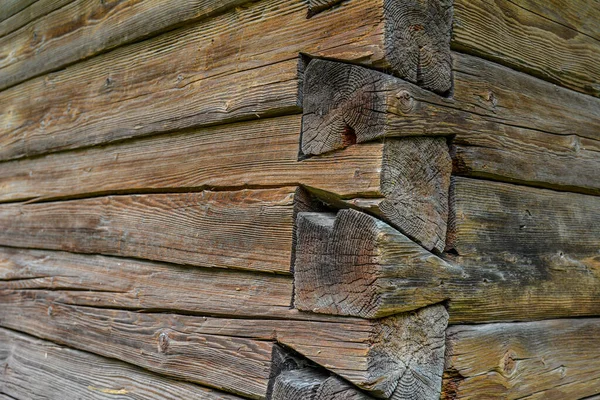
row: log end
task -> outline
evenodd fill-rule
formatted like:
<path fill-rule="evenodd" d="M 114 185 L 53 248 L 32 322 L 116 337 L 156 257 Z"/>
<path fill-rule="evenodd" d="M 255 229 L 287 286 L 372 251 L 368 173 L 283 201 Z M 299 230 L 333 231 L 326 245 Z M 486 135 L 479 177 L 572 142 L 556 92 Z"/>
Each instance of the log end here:
<path fill-rule="evenodd" d="M 401 78 L 442 95 L 448 95 L 452 88 L 452 62 L 450 48 L 453 12 L 453 0 L 385 0 L 384 8 L 386 25 L 385 30 L 385 39 L 386 57 L 391 66 L 393 73 Z"/>

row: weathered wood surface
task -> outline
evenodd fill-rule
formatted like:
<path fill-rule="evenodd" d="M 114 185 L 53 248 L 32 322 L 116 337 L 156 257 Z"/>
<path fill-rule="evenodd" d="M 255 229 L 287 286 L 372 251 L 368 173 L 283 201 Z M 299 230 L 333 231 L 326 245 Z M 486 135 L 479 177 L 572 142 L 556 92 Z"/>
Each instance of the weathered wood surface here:
<path fill-rule="evenodd" d="M 186 189 L 263 187 L 301 184 L 332 202 L 350 198 L 370 198 L 369 209 L 430 249 L 443 250 L 446 232 L 448 193 L 452 166 L 446 141 L 440 138 L 407 138 L 351 147 L 343 151 L 297 161 L 301 117 L 298 115 L 203 129 L 199 132 L 144 139 L 107 147 L 54 154 L 39 158 L 6 162 L 0 170 L 0 201 L 60 197 L 64 198 L 111 193 Z M 354 206 L 361 207 L 361 202 L 354 202 Z"/>
<path fill-rule="evenodd" d="M 495 182 L 458 177 L 454 177 L 451 194 L 447 249 L 458 255 L 459 262 L 489 262 L 493 263 L 518 262 L 531 266 L 542 265 L 552 259 L 583 260 L 587 259 L 592 263 L 597 262 L 600 239 L 600 197 L 571 193 L 566 193 Z"/>
<path fill-rule="evenodd" d="M 578 257 L 578 254 L 561 253 L 553 246 L 537 249 L 557 254 L 545 254 L 535 263 L 529 260 L 505 258 L 502 262 L 491 262 L 485 258 L 497 254 L 492 250 L 483 257 L 459 257 L 460 263 L 433 255 L 382 221 L 355 210 L 341 210 L 336 216 L 325 213 L 300 213 L 298 217 L 298 240 L 295 265 L 295 305 L 298 309 L 330 314 L 375 318 L 446 301 L 450 316 L 450 323 L 473 323 L 600 315 L 600 264 L 596 256 Z M 544 235 L 560 235 L 553 227 L 547 226 Z M 515 210 L 507 206 L 502 209 L 509 216 Z M 534 232 L 527 240 L 533 244 L 537 236 Z M 483 232 L 487 232 L 483 220 L 478 220 Z M 552 207 L 546 207 L 543 212 L 551 213 Z M 507 232 L 512 226 L 507 218 Z M 574 203 L 575 210 L 580 205 Z"/>
<path fill-rule="evenodd" d="M 302 150 L 306 155 L 319 154 L 344 147 L 353 142 L 348 137 L 359 143 L 383 137 L 406 136 L 454 136 L 456 172 L 469 175 L 491 177 L 495 179 L 525 181 L 530 184 L 594 193 L 600 193 L 600 186 L 596 176 L 600 167 L 597 155 L 599 148 L 600 100 L 558 87 L 527 75 L 471 56 L 454 53 L 453 69 L 455 85 L 452 99 L 441 97 L 394 77 L 358 66 L 321 60 L 312 61 L 305 72 L 303 105 L 304 109 Z"/>
<path fill-rule="evenodd" d="M 351 1 L 343 4 L 339 12 L 319 14 L 310 19 L 306 19 L 306 3 L 301 0 L 265 0 L 154 38 L 122 47 L 51 74 L 33 79 L 0 93 L 0 103 L 11 105 L 4 108 L 0 117 L 0 160 L 97 144 L 160 132 L 286 113 L 299 112 L 297 57 L 300 52 L 317 57 L 337 58 L 393 71 L 386 39 L 386 30 L 395 14 L 384 8 L 384 0 Z"/>
<path fill-rule="evenodd" d="M 449 327 L 447 334 L 447 358 L 444 379 L 442 399 L 447 400 L 475 398 L 522 399 L 542 399 L 546 400 L 579 399 L 600 394 L 600 319 L 566 319 L 560 320 L 520 323 Z"/>
<path fill-rule="evenodd" d="M 373 398 L 359 391 L 335 376 L 330 375 L 325 372 L 313 368 L 308 367 L 286 371 L 275 378 L 272 400 L 367 400 Z"/>
<path fill-rule="evenodd" d="M 83 255 L 63 252 L 0 248 L 0 290 L 48 290 L 61 291 L 60 301 L 66 304 L 89 306 L 116 307 L 134 310 L 167 310 L 201 314 L 255 317 L 288 317 L 291 306 L 293 290 L 292 278 L 287 276 L 261 274 L 238 271 L 186 267 L 95 255 Z"/>
<path fill-rule="evenodd" d="M 4 20 L 11 16 L 28 7 L 33 3 L 38 0 L 5 0 L 0 7 L 0 20 Z"/>
<path fill-rule="evenodd" d="M 5 19 L 0 17 L 0 37 L 4 36 L 16 30 L 33 21 L 41 16 L 48 14 L 74 0 L 37 0 L 29 6 Z"/>
<path fill-rule="evenodd" d="M 189 265 L 289 273 L 292 247 L 295 187 L 278 189 L 248 190 L 218 192 L 206 191 L 196 193 L 117 196 L 49 203 L 27 204 L 6 204 L 0 207 L 0 245 L 131 257 Z"/>
<path fill-rule="evenodd" d="M 0 329 L 0 369 L 4 372 L 0 378 L 0 393 L 4 393 L 11 398 L 39 400 L 46 399 L 92 399 L 96 400 L 111 399 L 174 399 L 191 398 L 205 400 L 233 400 L 242 398 L 236 396 L 212 390 L 188 383 L 162 377 L 121 362 L 65 347 L 56 344 L 4 329 Z"/>
<path fill-rule="evenodd" d="M 454 5 L 454 17 L 451 46 L 456 49 L 496 61 L 516 69 L 522 70 L 562 86 L 595 96 L 600 96 L 600 28 L 597 23 L 600 16 L 600 3 L 596 0 L 588 1 L 580 0 L 565 2 L 534 0 L 513 1 L 507 0 L 500 0 L 492 2 L 484 0 L 455 0 Z M 566 17 L 572 22 L 577 21 L 575 26 L 563 23 Z M 579 26 L 583 27 L 584 32 L 579 31 Z M 552 13 L 542 10 L 553 9 Z"/>
<path fill-rule="evenodd" d="M 183 134 L 171 134 L 103 147 L 48 155 L 40 158 L 20 160 L 4 163 L 0 169 L 0 201 L 79 197 L 93 194 L 166 190 L 179 191 L 186 189 L 285 186 L 302 185 L 333 193 L 343 198 L 383 196 L 381 173 L 389 157 L 384 157 L 386 146 L 380 143 L 350 147 L 346 151 L 310 158 L 298 163 L 298 146 L 301 127 L 301 115 L 281 117 L 207 128 Z"/>
<path fill-rule="evenodd" d="M 249 1 L 247 0 L 192 0 L 182 1 L 160 0 L 125 2 L 118 1 L 106 2 L 91 0 L 76 0 L 65 3 L 62 7 L 31 22 L 14 32 L 0 38 L 0 90 L 31 78 L 63 67 L 130 42 L 138 41 L 146 37 L 158 34 L 168 29 L 211 17 Z M 41 6 L 49 1 L 39 1 Z"/>
<path fill-rule="evenodd" d="M 272 359 L 273 340 L 278 341 L 362 388 L 378 395 L 415 391 L 427 393 L 440 390 L 447 314 L 442 306 L 429 307 L 410 314 L 402 314 L 372 322 L 359 319 L 337 318 L 313 316 L 310 320 L 300 320 L 306 316 L 290 309 L 290 319 L 226 319 L 169 314 L 165 313 L 155 314 L 68 305 L 60 302 L 60 292 L 40 290 L 1 290 L 0 295 L 0 325 L 83 350 L 131 363 L 157 372 L 254 398 L 262 398 L 266 395 Z"/>

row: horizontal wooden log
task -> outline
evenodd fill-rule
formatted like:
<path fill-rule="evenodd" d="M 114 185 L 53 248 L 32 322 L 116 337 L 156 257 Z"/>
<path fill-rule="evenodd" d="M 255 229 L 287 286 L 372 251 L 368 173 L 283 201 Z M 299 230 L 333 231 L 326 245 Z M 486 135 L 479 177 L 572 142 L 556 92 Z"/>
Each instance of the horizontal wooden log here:
<path fill-rule="evenodd" d="M 203 129 L 199 132 L 144 139 L 107 147 L 54 154 L 30 160 L 20 160 L 4 163 L 0 171 L 0 201 L 34 198 L 73 197 L 93 194 L 187 189 L 261 187 L 291 185 L 302 185 L 331 202 L 352 198 L 378 198 L 377 204 L 370 209 L 430 249 L 443 250 L 446 229 L 448 193 L 451 162 L 445 140 L 433 138 L 410 138 L 350 147 L 344 151 L 306 159 L 301 162 L 297 160 L 301 117 L 298 115 Z"/>
<path fill-rule="evenodd" d="M 273 400 L 367 400 L 372 398 L 354 388 L 338 378 L 313 368 L 307 367 L 308 368 L 296 369 L 287 371 L 279 375 L 274 382 Z"/>
<path fill-rule="evenodd" d="M 341 210 L 336 216 L 324 213 L 300 213 L 298 219 L 298 240 L 295 265 L 295 306 L 302 310 L 331 314 L 375 318 L 446 301 L 450 316 L 450 323 L 473 323 L 600 315 L 600 264 L 594 255 L 581 256 L 577 254 L 559 253 L 556 246 L 544 245 L 541 237 L 539 251 L 549 252 L 534 262 L 530 259 L 508 257 L 496 262 L 489 261 L 496 253 L 491 246 L 485 256 L 440 258 L 430 253 L 382 221 L 355 210 Z M 548 225 L 540 234 L 533 232 L 524 240 L 532 244 L 540 235 L 559 236 L 557 229 Z M 511 241 L 511 219 L 497 217 L 507 227 L 504 240 Z M 486 228 L 485 220 L 478 219 L 478 230 L 493 237 L 496 232 Z M 550 219 L 561 225 L 560 214 L 553 216 L 550 205 L 543 210 L 551 215 Z M 501 211 L 509 217 L 514 210 L 506 202 Z M 470 191 L 471 201 L 478 197 Z M 464 210 L 465 217 L 468 221 L 468 210 Z M 575 210 L 580 204 L 573 203 Z M 590 216 L 590 221 L 598 220 Z M 483 235 L 479 240 L 485 242 Z M 599 236 L 595 235 L 596 244 Z"/>
<path fill-rule="evenodd" d="M 582 0 L 570 1 L 566 3 L 550 2 L 538 0 L 522 0 L 514 1 L 506 0 L 491 2 L 483 0 L 455 0 L 454 5 L 453 28 L 451 46 L 455 49 L 499 62 L 512 68 L 521 70 L 562 86 L 595 96 L 600 96 L 600 28 L 592 21 L 597 21 L 600 16 L 598 5 Z M 570 24 L 565 24 L 564 18 L 570 19 Z M 543 11 L 551 8 L 551 12 Z"/>
<path fill-rule="evenodd" d="M 69 348 L 4 329 L 0 329 L 0 367 L 3 372 L 0 382 L 0 391 L 15 399 L 72 399 L 81 398 L 97 400 L 120 398 L 127 399 L 172 399 L 191 398 L 207 400 L 233 400 L 242 398 L 236 396 L 212 390 L 188 383 L 162 377 L 124 363 Z"/>
<path fill-rule="evenodd" d="M 492 263 L 519 262 L 532 267 L 545 264 L 550 259 L 587 260 L 593 265 L 597 256 L 600 237 L 600 197 L 571 193 L 562 193 L 554 191 L 459 177 L 455 177 L 452 184 L 447 249 L 458 255 L 459 262 L 481 262 Z"/>
<path fill-rule="evenodd" d="M 241 271 L 192 268 L 96 255 L 83 255 L 63 252 L 0 248 L 0 290 L 49 290 L 60 291 L 60 302 L 86 306 L 118 307 L 123 309 L 140 310 L 169 310 L 200 314 L 274 318 L 289 316 L 293 293 L 292 278 L 287 276 L 250 273 Z"/>
<path fill-rule="evenodd" d="M 41 16 L 46 15 L 72 1 L 73 0 L 37 0 L 29 6 L 5 19 L 0 17 L 0 37 L 8 34 L 26 25 Z"/>
<path fill-rule="evenodd" d="M 596 155 L 600 145 L 597 126 L 600 122 L 600 100 L 561 88 L 519 72 L 470 56 L 454 53 L 453 67 L 455 86 L 452 98 L 443 98 L 392 76 L 353 65 L 317 60 L 309 64 L 304 82 L 304 109 L 302 150 L 306 155 L 319 154 L 344 147 L 353 142 L 348 139 L 350 132 L 354 141 L 360 143 L 383 137 L 408 136 L 454 136 L 455 173 L 488 177 L 503 180 L 525 182 L 529 184 L 599 194 L 600 188 L 596 175 L 600 167 Z"/>
<path fill-rule="evenodd" d="M 600 394 L 600 319 L 566 319 L 535 322 L 470 326 L 456 326 L 448 328 L 447 337 L 447 357 L 443 388 L 442 399 L 447 400 L 474 398 L 568 399 L 585 398 Z"/>
<path fill-rule="evenodd" d="M 266 0 L 157 37 L 122 47 L 46 76 L 33 79 L 0 93 L 0 103 L 11 105 L 2 110 L 0 117 L 0 160 L 92 145 L 161 132 L 287 113 L 298 112 L 298 78 L 297 57 L 300 52 L 315 57 L 337 58 L 395 71 L 391 60 L 402 60 L 404 56 L 396 53 L 404 49 L 389 49 L 389 30 L 396 26 L 395 1 L 384 7 L 385 0 L 352 1 L 342 5 L 343 12 L 321 14 L 306 19 L 306 3 L 302 0 Z M 282 38 L 273 42 L 272 37 Z"/>
<path fill-rule="evenodd" d="M 401 314 L 374 322 L 358 319 L 322 317 L 314 315 L 308 320 L 300 313 L 290 310 L 290 319 L 226 319 L 169 314 L 156 314 L 67 305 L 60 301 L 60 294 L 54 291 L 2 290 L 0 294 L 0 325 L 82 350 L 128 362 L 153 371 L 254 398 L 265 398 L 267 391 L 273 355 L 273 340 L 291 348 L 363 389 L 379 397 L 405 390 L 416 390 L 420 393 L 439 393 L 443 368 L 444 341 L 447 313 L 442 306 L 429 307 L 411 314 Z"/>
<path fill-rule="evenodd" d="M 0 10 L 0 20 L 4 20 L 26 8 L 38 0 L 7 0 L 2 3 Z"/>
<path fill-rule="evenodd" d="M 101 2 L 90 0 L 75 0 L 67 3 L 53 12 L 43 15 L 14 32 L 0 38 L 0 76 L 0 89 L 4 89 L 23 81 L 47 72 L 60 69 L 65 66 L 119 46 L 158 34 L 168 29 L 211 17 L 247 2 L 249 0 L 223 0 L 213 1 L 201 0 L 185 1 L 157 0 L 137 2 Z"/>
<path fill-rule="evenodd" d="M 278 189 L 246 190 L 231 192 L 215 192 L 207 191 L 196 193 L 116 196 L 51 203 L 27 204 L 14 203 L 0 206 L 0 245 L 141 258 L 187 265 L 275 272 L 289 274 L 293 236 L 295 187 Z"/>

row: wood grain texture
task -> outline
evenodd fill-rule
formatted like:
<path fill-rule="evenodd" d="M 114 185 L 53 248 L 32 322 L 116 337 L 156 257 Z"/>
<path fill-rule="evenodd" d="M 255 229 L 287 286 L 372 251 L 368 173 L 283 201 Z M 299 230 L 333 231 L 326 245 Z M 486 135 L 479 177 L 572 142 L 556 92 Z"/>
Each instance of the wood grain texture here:
<path fill-rule="evenodd" d="M 246 190 L 231 192 L 216 192 L 206 191 L 197 193 L 118 196 L 50 203 L 28 204 L 8 204 L 0 207 L 0 244 L 13 247 L 22 247 L 132 257 L 186 265 L 290 273 L 295 187 L 278 189 Z"/>
<path fill-rule="evenodd" d="M 24 290 L 14 291 L 0 290 L 0 325 L 82 350 L 117 359 L 160 373 L 256 398 L 266 396 L 272 361 L 273 340 L 281 343 L 362 388 L 378 396 L 385 394 L 437 390 L 438 396 L 443 368 L 444 336 L 447 314 L 442 306 L 429 307 L 411 314 L 401 314 L 374 322 L 358 319 L 313 316 L 306 321 L 306 314 L 291 310 L 289 319 L 226 319 L 180 315 L 163 313 L 155 314 L 68 305 L 60 302 L 60 293 L 54 291 Z"/>
<path fill-rule="evenodd" d="M 308 17 L 312 17 L 317 13 L 332 7 L 340 3 L 343 0 L 309 0 L 308 3 L 309 10 L 308 13 Z"/>
<path fill-rule="evenodd" d="M 13 15 L 26 8 L 38 0 L 5 0 L 2 4 L 0 10 L 0 20 L 4 20 Z"/>
<path fill-rule="evenodd" d="M 111 257 L 83 255 L 63 252 L 0 248 L 0 290 L 46 290 L 61 291 L 60 301 L 66 304 L 103 307 L 116 307 L 133 310 L 169 310 L 200 314 L 257 317 L 288 317 L 291 306 L 293 290 L 291 277 L 276 275 L 259 274 L 230 270 L 192 268 Z"/>
<path fill-rule="evenodd" d="M 556 257 L 577 260 L 598 257 L 598 248 L 600 237 L 600 226 L 597 222 L 600 217 L 600 197 L 571 193 L 564 193 L 509 184 L 455 177 L 453 181 L 451 194 L 449 228 L 447 248 L 457 254 L 459 260 L 472 260 L 501 263 L 518 261 L 533 267 Z"/>
<path fill-rule="evenodd" d="M 36 0 L 33 4 L 7 18 L 0 21 L 0 37 L 4 36 L 30 23 L 41 16 L 48 14 L 57 9 L 73 1 L 74 0 Z"/>
<path fill-rule="evenodd" d="M 233 400 L 242 398 L 236 396 L 212 390 L 188 383 L 169 379 L 143 370 L 124 363 L 69 348 L 4 329 L 0 329 L 0 367 L 3 373 L 0 379 L 0 392 L 5 393 L 12 399 L 90 399 L 97 400 L 116 399 L 129 399 L 150 400 L 191 398 L 205 400 Z"/>
<path fill-rule="evenodd" d="M 105 147 L 53 154 L 40 158 L 20 160 L 4 163 L 0 169 L 0 201 L 78 197 L 92 194 L 170 190 L 213 188 L 234 188 L 302 185 L 334 193 L 343 198 L 382 196 L 381 177 L 384 148 L 380 143 L 352 147 L 343 152 L 315 157 L 298 162 L 298 149 L 301 115 L 295 115 L 207 128 L 181 134 L 168 134 Z"/>
<path fill-rule="evenodd" d="M 300 213 L 298 219 L 298 241 L 295 265 L 295 306 L 302 310 L 339 315 L 348 315 L 371 318 L 407 311 L 446 300 L 451 323 L 474 323 L 599 315 L 600 311 L 600 264 L 596 256 L 580 257 L 563 253 L 544 257 L 536 265 L 528 260 L 516 259 L 491 262 L 484 257 L 459 257 L 458 262 L 450 254 L 441 259 L 427 251 L 390 226 L 375 218 L 354 210 L 342 210 L 336 215 L 324 213 Z M 497 253 L 490 250 L 489 257 Z M 507 207 L 507 215 L 512 211 Z M 545 250 L 555 251 L 552 247 Z"/>
<path fill-rule="evenodd" d="M 447 333 L 447 357 L 442 399 L 446 400 L 471 398 L 510 399 L 546 399 L 551 400 L 585 398 L 600 394 L 600 375 L 599 346 L 600 319 L 566 319 L 535 322 L 470 326 L 460 326 L 450 327 Z"/>
<path fill-rule="evenodd" d="M 597 155 L 599 148 L 600 100 L 558 87 L 527 75 L 471 56 L 454 53 L 453 71 L 455 82 L 453 98 L 443 98 L 389 75 L 352 65 L 319 60 L 309 63 L 304 82 L 304 109 L 302 151 L 306 154 L 318 154 L 345 147 L 354 141 L 360 143 L 383 137 L 454 135 L 454 161 L 456 173 L 547 187 L 598 194 L 600 189 L 596 176 L 599 168 Z"/>
<path fill-rule="evenodd" d="M 595 0 L 591 2 L 575 1 L 565 5 L 556 6 L 554 13 L 566 16 L 574 12 L 579 19 L 589 21 L 580 24 L 588 24 L 593 30 L 594 34 L 584 33 L 559 21 L 555 18 L 538 13 L 540 8 L 551 8 L 551 3 L 540 1 L 523 2 L 506 0 L 492 2 L 483 0 L 456 0 L 454 4 L 454 19 L 451 46 L 455 49 L 499 62 L 512 68 L 521 70 L 562 86 L 598 97 L 600 92 L 600 41 L 598 37 L 599 27 L 591 21 L 597 21 L 599 3 Z M 590 19 L 586 19 L 585 7 L 597 8 Z M 527 6 L 527 3 L 540 4 L 536 7 Z"/>
<path fill-rule="evenodd" d="M 275 378 L 272 400 L 363 400 L 374 399 L 357 390 L 338 378 L 316 369 L 307 367 L 308 368 L 289 370 Z"/>
<path fill-rule="evenodd" d="M 60 69 L 65 66 L 128 43 L 138 41 L 149 36 L 158 34 L 174 27 L 208 18 L 243 4 L 249 0 L 194 0 L 178 1 L 164 0 L 142 1 L 113 1 L 75 0 L 33 21 L 14 32 L 0 38 L 0 89 L 4 89 L 41 74 Z"/>
<path fill-rule="evenodd" d="M 371 0 L 345 3 L 333 13 L 322 13 L 306 19 L 306 3 L 302 0 L 265 0 L 162 35 L 158 37 L 119 48 L 51 74 L 33 79 L 0 93 L 0 103 L 10 105 L 3 108 L 0 117 L 0 160 L 105 143 L 132 137 L 239 120 L 298 112 L 298 70 L 297 59 L 300 52 L 315 57 L 339 58 L 379 68 L 390 68 L 385 41 L 385 29 L 388 17 L 384 12 L 384 0 Z"/>

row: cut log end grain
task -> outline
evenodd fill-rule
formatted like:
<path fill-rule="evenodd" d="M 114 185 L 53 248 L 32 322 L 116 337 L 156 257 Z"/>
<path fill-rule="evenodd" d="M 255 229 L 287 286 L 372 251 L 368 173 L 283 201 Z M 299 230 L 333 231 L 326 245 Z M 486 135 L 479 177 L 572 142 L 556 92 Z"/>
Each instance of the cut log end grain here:
<path fill-rule="evenodd" d="M 450 268 L 445 262 L 427 251 L 387 224 L 362 212 L 350 209 L 341 211 L 336 215 L 325 213 L 300 213 L 298 219 L 298 239 L 295 266 L 295 306 L 302 310 L 322 313 L 370 318 L 376 318 L 417 308 L 421 304 L 425 305 L 445 299 L 436 282 L 431 290 L 431 279 L 418 278 L 409 283 L 411 275 L 419 275 L 418 270 L 423 268 L 442 272 Z M 424 298 L 406 295 L 418 287 L 429 293 Z"/>
<path fill-rule="evenodd" d="M 295 370 L 287 371 L 278 376 L 274 383 L 274 388 L 272 400 L 364 400 L 373 399 L 337 377 L 312 368 L 305 368 Z"/>
<path fill-rule="evenodd" d="M 386 18 L 386 46 L 387 58 L 395 74 L 402 78 L 440 94 L 447 94 L 452 88 L 452 74 L 450 44 L 452 26 L 453 0 L 386 0 L 384 6 L 384 14 Z"/>

